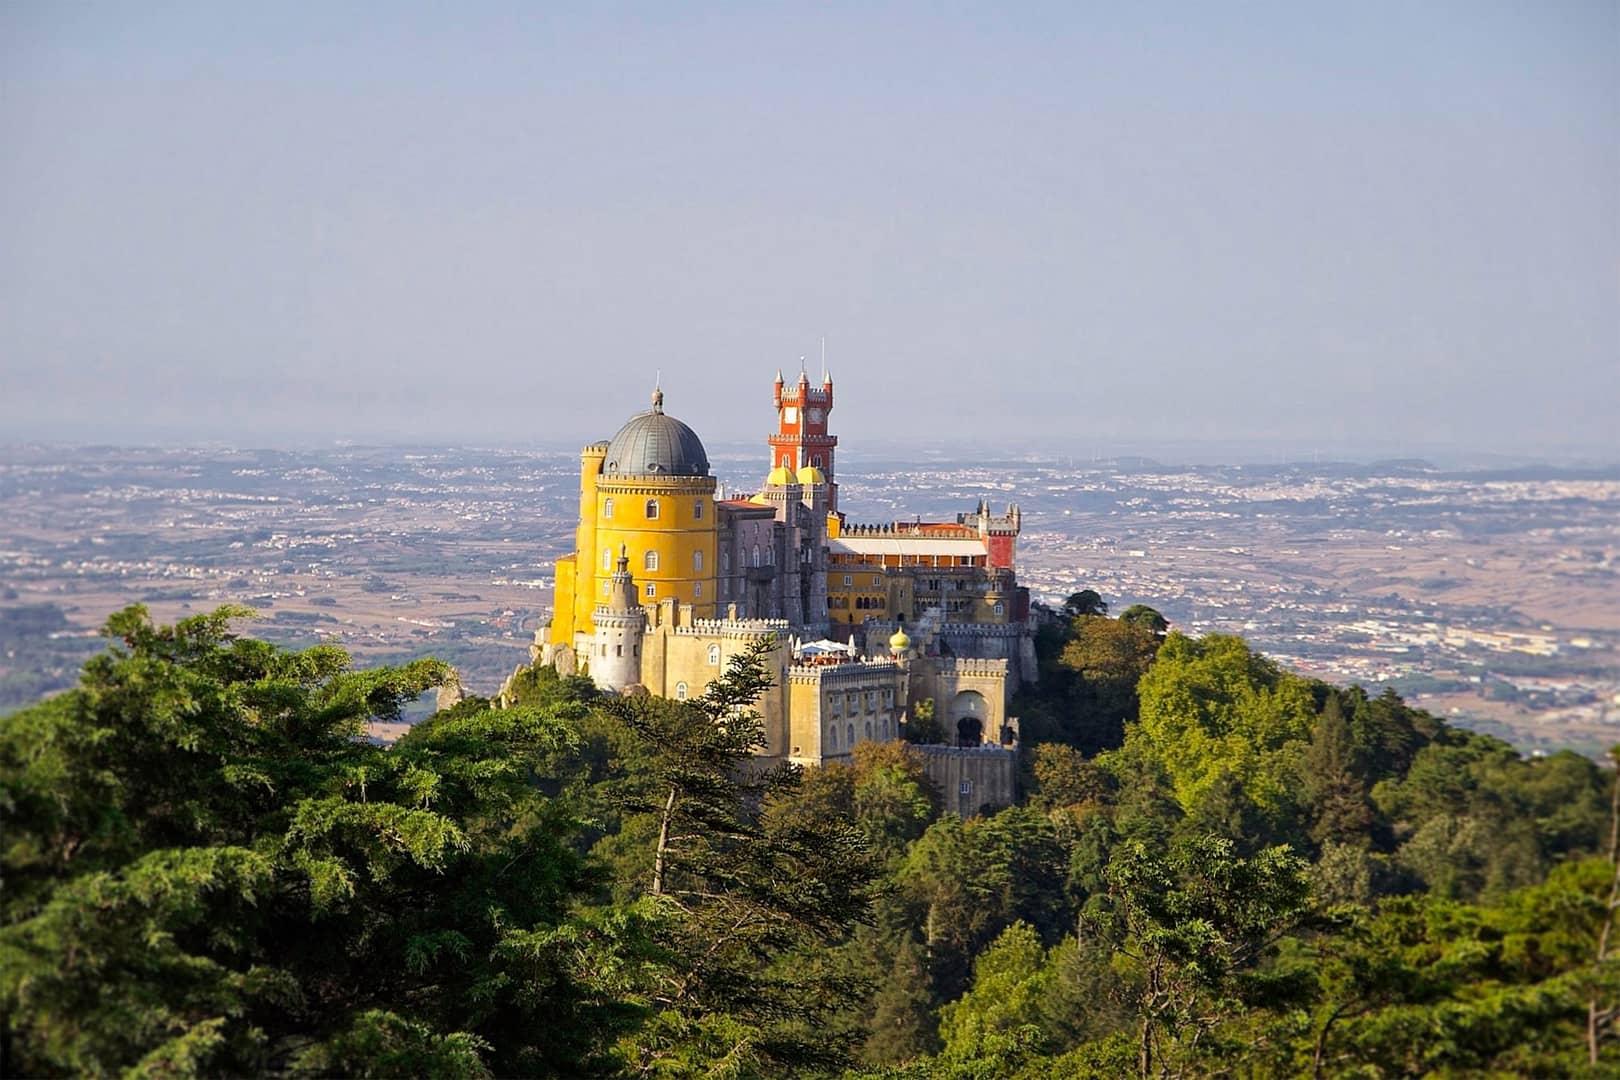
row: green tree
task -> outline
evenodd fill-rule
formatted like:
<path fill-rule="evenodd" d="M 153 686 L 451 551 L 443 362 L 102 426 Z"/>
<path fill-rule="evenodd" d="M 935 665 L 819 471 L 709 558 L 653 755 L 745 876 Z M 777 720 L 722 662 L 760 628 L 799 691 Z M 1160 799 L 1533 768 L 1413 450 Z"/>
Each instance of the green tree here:
<path fill-rule="evenodd" d="M 895 949 L 890 970 L 880 984 L 873 998 L 873 1012 L 861 1053 L 862 1060 L 874 1065 L 897 1064 L 914 1060 L 935 1049 L 938 1044 L 934 1011 L 936 1003 L 925 952 L 911 934 L 906 934 Z"/>
<path fill-rule="evenodd" d="M 651 817 L 654 847 L 644 903 L 657 953 L 638 992 L 653 1010 L 646 1021 L 619 1042 L 624 1069 L 670 1076 L 704 1075 L 767 1076 L 804 1068 L 842 1066 L 848 1057 L 845 1046 L 818 1037 L 817 1022 L 860 998 L 864 988 L 839 978 L 816 954 L 866 916 L 877 891 L 877 866 L 857 827 L 765 812 L 768 803 L 792 796 L 802 781 L 797 767 L 760 768 L 753 755 L 767 744 L 755 703 L 771 683 L 765 667 L 774 643 L 764 642 L 735 657 L 700 699 L 682 703 L 642 696 L 611 699 L 606 706 L 646 747 L 652 757 L 651 782 L 630 804 L 631 812 Z"/>
<path fill-rule="evenodd" d="M 1046 963 L 1046 952 L 1036 931 L 1021 920 L 1010 925 L 974 960 L 972 987 L 958 1000 L 941 1008 L 940 1031 L 946 1055 L 972 1058 L 981 1054 L 989 1037 L 1013 1033 L 1030 1026 L 1040 1027 L 1052 989 L 1053 973 Z"/>
<path fill-rule="evenodd" d="M 1306 802 L 1314 819 L 1310 829 L 1311 838 L 1319 843 L 1334 842 L 1347 843 L 1366 838 L 1373 816 L 1367 797 L 1367 787 L 1360 773 L 1358 755 L 1351 727 L 1343 712 L 1337 695 L 1330 694 L 1311 734 L 1311 740 L 1302 757 L 1301 779 Z"/>
<path fill-rule="evenodd" d="M 1070 594 L 1064 602 L 1064 612 L 1071 618 L 1096 617 L 1107 616 L 1108 605 L 1095 590 L 1087 589 Z"/>
<path fill-rule="evenodd" d="M 1174 632 L 1165 639 L 1156 660 L 1139 683 L 1140 719 L 1127 736 L 1127 747 L 1163 764 L 1183 808 L 1191 810 L 1221 774 L 1228 771 L 1263 810 L 1275 812 L 1290 798 L 1291 758 L 1287 744 L 1308 739 L 1315 717 L 1315 706 L 1309 685 L 1248 648 L 1240 638 L 1212 634 L 1195 640 Z"/>
<path fill-rule="evenodd" d="M 910 708 L 910 714 L 904 726 L 905 741 L 920 745 L 936 745 L 946 742 L 946 737 L 943 727 L 936 716 L 936 706 L 933 699 L 929 698 L 914 702 Z"/>
<path fill-rule="evenodd" d="M 1135 604 L 1126 608 L 1118 617 L 1119 621 L 1139 627 L 1158 637 L 1162 637 L 1169 630 L 1169 623 L 1162 614 L 1152 607 L 1141 604 Z"/>
<path fill-rule="evenodd" d="M 1123 741 L 1126 727 L 1137 720 L 1139 709 L 1137 685 L 1154 661 L 1160 642 L 1151 631 L 1127 622 L 1096 618 L 1077 619 L 1070 640 L 1063 646 L 1056 665 L 1068 676 L 1069 714 L 1064 737 L 1089 753 L 1117 748 Z"/>
<path fill-rule="evenodd" d="M 4 921 L 0 931 L 0 992 L 6 1067 L 13 1073 L 141 1071 L 175 1073 L 333 1072 L 374 1054 L 372 1068 L 461 1075 L 587 1069 L 596 1052 L 590 1041 L 618 1024 L 593 963 L 582 963 L 569 906 L 590 887 L 589 873 L 569 846 L 574 821 L 541 796 L 529 778 L 537 762 L 573 738 L 567 725 L 535 710 L 475 711 L 444 720 L 388 749 L 363 739 L 366 721 L 397 719 L 404 703 L 450 676 L 437 661 L 353 672 L 343 651 L 327 646 L 292 653 L 230 633 L 231 608 L 157 628 L 138 606 L 112 616 L 106 630 L 120 644 L 86 664 L 80 687 L 0 723 L 0 798 L 6 816 Z"/>
<path fill-rule="evenodd" d="M 1230 840 L 1208 837 L 1176 845 L 1167 858 L 1155 855 L 1139 841 L 1128 841 L 1117 849 L 1107 871 L 1110 894 L 1118 914 L 1119 954 L 1130 963 L 1137 984 L 1136 1009 L 1139 1024 L 1138 1069 L 1146 1077 L 1196 1053 L 1201 1039 L 1219 1023 L 1241 1011 L 1241 979 L 1307 911 L 1309 895 L 1305 863 L 1283 847 L 1268 849 L 1252 859 L 1239 858 Z"/>

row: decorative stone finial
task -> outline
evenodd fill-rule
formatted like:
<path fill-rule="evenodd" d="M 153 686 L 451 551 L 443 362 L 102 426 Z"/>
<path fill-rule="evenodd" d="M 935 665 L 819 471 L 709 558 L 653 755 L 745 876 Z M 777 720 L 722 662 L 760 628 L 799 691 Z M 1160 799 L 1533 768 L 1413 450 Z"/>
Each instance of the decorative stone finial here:
<path fill-rule="evenodd" d="M 655 387 L 652 397 L 652 408 L 655 413 L 663 413 L 663 406 L 664 396 L 661 388 Z"/>

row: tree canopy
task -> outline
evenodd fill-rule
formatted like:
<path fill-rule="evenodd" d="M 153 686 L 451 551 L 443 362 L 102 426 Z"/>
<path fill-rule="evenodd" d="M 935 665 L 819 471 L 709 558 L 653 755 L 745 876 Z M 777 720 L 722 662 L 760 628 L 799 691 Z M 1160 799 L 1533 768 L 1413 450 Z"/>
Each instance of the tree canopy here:
<path fill-rule="evenodd" d="M 918 746 L 862 743 L 848 762 L 808 771 L 760 758 L 763 652 L 743 654 L 694 701 L 600 695 L 588 681 L 534 667 L 509 681 L 503 703 L 468 697 L 420 722 L 390 747 L 367 738 L 367 728 L 453 676 L 436 660 L 359 671 L 336 647 L 289 651 L 233 634 L 231 608 L 162 628 L 137 607 L 109 619 L 110 649 L 86 663 L 78 688 L 1 719 L 0 1067 L 8 1075 L 241 1075 L 1015 1078 L 1229 1075 L 1608 1075 L 1620 1067 L 1620 963 L 1615 957 L 1620 798 L 1613 771 L 1571 753 L 1532 759 L 1410 707 L 1392 692 L 1332 687 L 1285 671 L 1235 637 L 1158 634 L 1139 620 L 1080 614 L 1042 632 L 1039 685 L 1026 691 L 1025 799 L 966 819 L 945 813 Z"/>

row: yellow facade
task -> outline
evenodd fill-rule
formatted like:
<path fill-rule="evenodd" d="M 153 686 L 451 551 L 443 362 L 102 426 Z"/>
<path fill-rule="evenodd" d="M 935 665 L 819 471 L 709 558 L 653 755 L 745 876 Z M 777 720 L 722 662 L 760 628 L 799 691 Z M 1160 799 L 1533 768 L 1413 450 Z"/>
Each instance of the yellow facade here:
<path fill-rule="evenodd" d="M 674 477 L 665 479 L 638 478 L 630 483 L 600 480 L 596 488 L 594 565 L 599 576 L 624 548 L 644 605 L 653 605 L 667 599 L 691 606 L 696 618 L 712 618 L 717 609 L 718 517 L 714 501 L 715 480 L 708 477 Z M 603 601 L 602 584 L 597 584 L 589 608 Z"/>
<path fill-rule="evenodd" d="M 549 639 L 555 644 L 573 646 L 577 635 L 593 635 L 592 611 L 604 601 L 613 567 L 623 547 L 643 605 L 655 605 L 668 598 L 692 607 L 696 618 L 712 618 L 717 611 L 718 516 L 714 501 L 715 481 L 710 477 L 660 477 L 610 478 L 600 475 L 606 444 L 591 444 L 582 453 L 580 522 L 576 535 L 576 552 L 557 561 L 553 622 Z"/>

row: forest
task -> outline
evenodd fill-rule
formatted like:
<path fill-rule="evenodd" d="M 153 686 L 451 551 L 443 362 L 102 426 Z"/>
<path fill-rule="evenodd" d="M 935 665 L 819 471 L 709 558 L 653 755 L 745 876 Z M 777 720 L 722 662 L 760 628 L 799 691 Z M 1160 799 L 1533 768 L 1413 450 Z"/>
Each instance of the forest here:
<path fill-rule="evenodd" d="M 750 706 L 771 677 L 759 653 L 742 656 L 696 701 L 599 695 L 587 679 L 527 669 L 503 704 L 466 697 L 385 747 L 363 732 L 455 676 L 437 659 L 362 670 L 334 645 L 290 651 L 233 632 L 231 607 L 161 627 L 135 606 L 108 619 L 108 648 L 85 663 L 78 686 L 1 720 L 0 1073 L 32 1076 L 843 1077 L 896 1080 L 1208 1076 L 1600 1076 L 1620 1074 L 1620 972 L 1614 943 L 1620 803 L 1613 770 L 1571 752 L 1536 758 L 1407 706 L 1395 693 L 1329 686 L 1286 671 L 1233 636 L 1185 637 L 1142 607 L 1112 617 L 1094 592 L 1041 615 L 1038 682 L 1012 703 L 1023 730 L 1022 803 L 965 819 L 946 813 L 908 744 L 861 744 L 849 765 L 762 767 L 763 730 Z M 939 738 L 923 709 L 907 731 L 914 742 Z"/>

